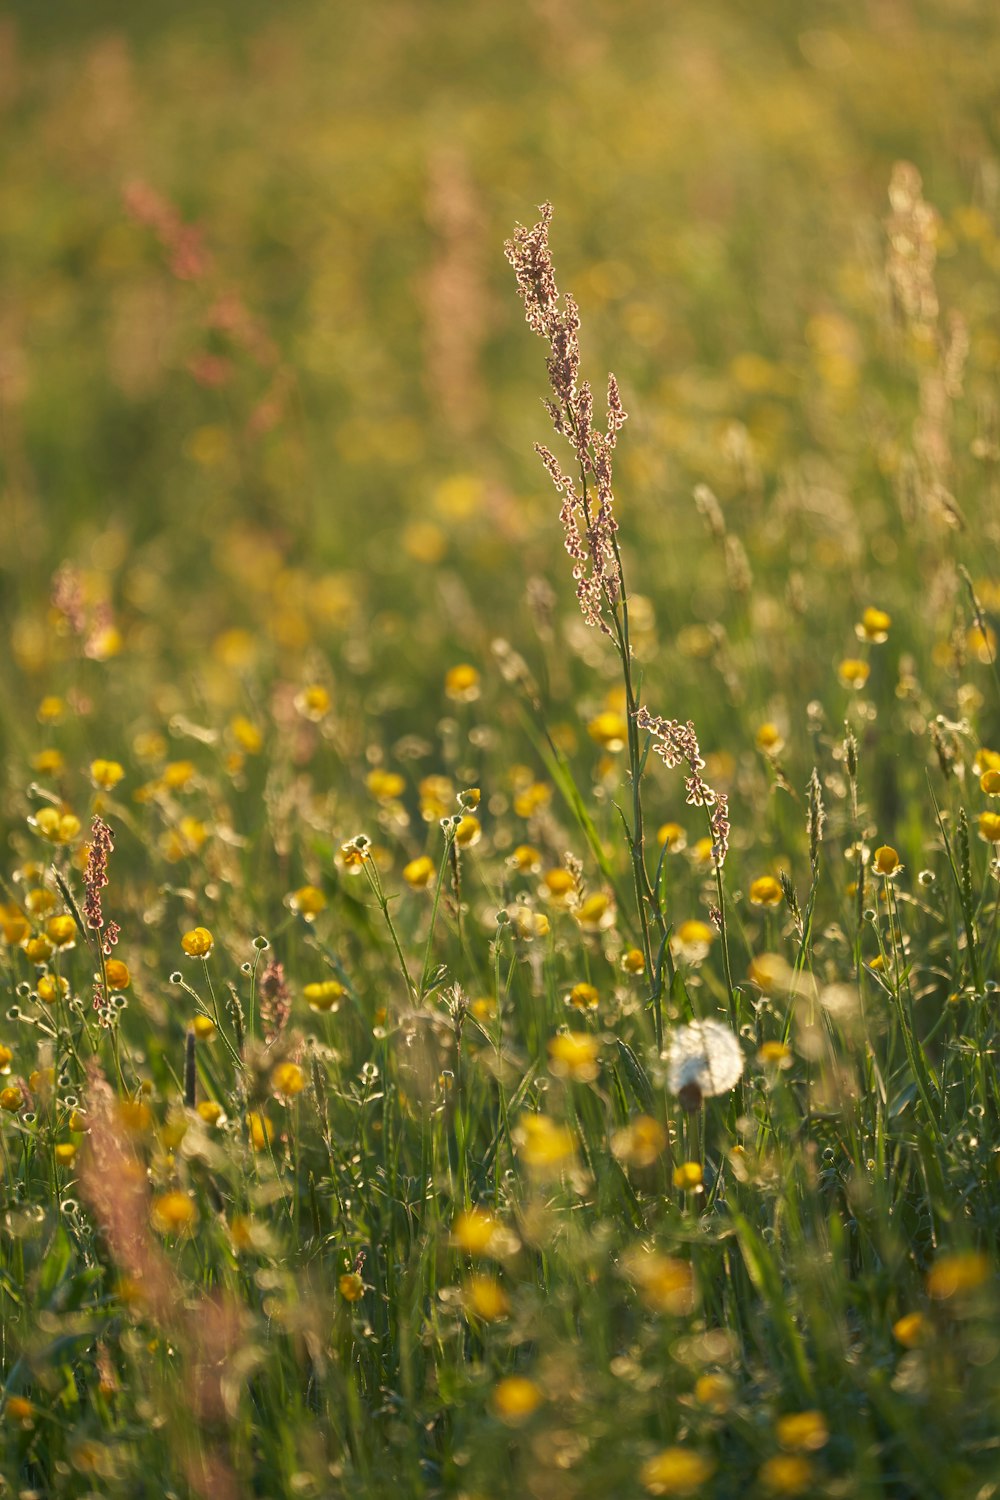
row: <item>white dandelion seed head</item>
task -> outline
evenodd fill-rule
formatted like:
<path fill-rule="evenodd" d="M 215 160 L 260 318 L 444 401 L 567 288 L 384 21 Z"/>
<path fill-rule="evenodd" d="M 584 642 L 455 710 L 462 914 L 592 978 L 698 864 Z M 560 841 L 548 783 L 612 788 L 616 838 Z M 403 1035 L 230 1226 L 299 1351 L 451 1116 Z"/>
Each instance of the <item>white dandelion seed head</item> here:
<path fill-rule="evenodd" d="M 737 1038 L 725 1024 L 711 1020 L 697 1020 L 672 1032 L 667 1047 L 667 1081 L 669 1090 L 675 1097 L 687 1092 L 689 1098 L 695 1091 L 703 1098 L 728 1092 L 740 1081 L 744 1066 L 744 1056 Z"/>

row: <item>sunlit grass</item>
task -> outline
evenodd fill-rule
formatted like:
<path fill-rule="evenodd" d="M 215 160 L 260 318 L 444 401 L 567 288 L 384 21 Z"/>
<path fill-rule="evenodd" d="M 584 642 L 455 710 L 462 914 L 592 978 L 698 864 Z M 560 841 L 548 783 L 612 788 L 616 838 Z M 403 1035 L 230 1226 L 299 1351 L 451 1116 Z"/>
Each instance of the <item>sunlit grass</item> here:
<path fill-rule="evenodd" d="M 1000 253 L 988 143 L 969 123 L 989 106 L 1000 33 L 987 16 L 931 6 L 924 21 L 832 14 L 822 27 L 730 3 L 673 15 L 635 0 L 613 16 L 598 4 L 438 17 L 404 4 L 343 29 L 311 5 L 264 22 L 222 14 L 214 39 L 180 11 L 153 47 L 143 29 L 59 41 L 30 17 L 4 31 L 0 97 L 20 150 L 4 155 L 9 283 L 20 312 L 0 315 L 4 746 L 0 1062 L 0 1491 L 13 1495 L 603 1497 L 624 1495 L 977 1497 L 994 1494 L 1000 1393 L 997 1325 L 1000 720 L 995 316 Z M 581 308 L 582 370 L 564 302 L 535 317 L 557 361 L 524 329 L 501 244 L 550 195 L 558 278 Z M 434 94 L 426 80 L 447 61 L 455 92 Z M 557 435 L 537 399 L 552 384 Z"/>

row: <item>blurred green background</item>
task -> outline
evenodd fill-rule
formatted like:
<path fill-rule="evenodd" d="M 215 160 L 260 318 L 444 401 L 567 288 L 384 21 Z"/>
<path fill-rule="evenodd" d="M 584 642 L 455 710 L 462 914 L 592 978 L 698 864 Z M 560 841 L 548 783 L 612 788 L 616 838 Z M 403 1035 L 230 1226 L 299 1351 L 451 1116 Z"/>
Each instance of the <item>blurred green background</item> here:
<path fill-rule="evenodd" d="M 971 333 L 964 402 L 954 419 L 954 486 L 970 526 L 959 542 L 974 563 L 995 540 L 993 469 L 969 451 L 996 420 L 1000 23 L 986 0 L 872 0 L 868 3 L 621 0 L 436 0 L 432 3 L 129 6 L 125 3 L 9 5 L 0 23 L 0 468 L 2 607 L 16 669 L 42 692 L 54 665 L 43 626 L 53 570 L 71 560 L 113 613 L 125 654 L 193 653 L 237 627 L 286 661 L 315 647 L 395 680 L 404 709 L 457 653 L 481 662 L 498 631 L 525 648 L 535 640 L 524 606 L 525 578 L 545 577 L 569 618 L 575 611 L 555 511 L 532 441 L 545 439 L 543 347 L 525 330 L 501 243 L 547 197 L 555 203 L 553 242 L 560 284 L 581 302 L 585 366 L 598 391 L 613 367 L 632 417 L 619 449 L 617 504 L 632 584 L 649 598 L 651 641 L 668 648 L 697 622 L 723 621 L 734 644 L 753 641 L 761 706 L 790 663 L 790 633 L 807 642 L 832 623 L 842 655 L 859 606 L 908 591 L 941 550 L 933 534 L 905 540 L 898 463 L 919 413 L 920 355 L 895 339 L 883 273 L 887 188 L 894 161 L 914 161 L 939 215 L 937 275 L 943 307 L 960 307 Z M 723 570 L 689 498 L 696 482 L 712 484 L 762 583 L 755 614 L 732 613 Z M 803 698 L 829 679 L 831 655 L 798 660 Z M 789 575 L 798 593 L 793 626 L 781 611 Z"/>

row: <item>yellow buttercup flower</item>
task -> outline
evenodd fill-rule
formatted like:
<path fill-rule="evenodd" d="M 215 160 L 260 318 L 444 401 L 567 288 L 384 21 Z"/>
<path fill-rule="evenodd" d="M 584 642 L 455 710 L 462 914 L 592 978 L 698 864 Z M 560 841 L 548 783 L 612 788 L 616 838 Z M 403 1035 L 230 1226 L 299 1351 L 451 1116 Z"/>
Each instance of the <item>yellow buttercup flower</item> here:
<path fill-rule="evenodd" d="M 214 939 L 211 931 L 202 926 L 198 926 L 184 934 L 181 939 L 181 947 L 187 956 L 199 958 L 206 958 L 211 953 L 214 946 Z"/>

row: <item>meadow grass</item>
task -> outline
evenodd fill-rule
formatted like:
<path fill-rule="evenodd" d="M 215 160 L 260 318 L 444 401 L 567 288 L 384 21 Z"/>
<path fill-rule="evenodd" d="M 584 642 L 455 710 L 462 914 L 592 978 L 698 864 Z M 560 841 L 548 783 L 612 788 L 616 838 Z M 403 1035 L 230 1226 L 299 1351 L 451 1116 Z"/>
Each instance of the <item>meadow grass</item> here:
<path fill-rule="evenodd" d="M 802 26 L 778 4 L 751 18 L 735 2 L 669 18 L 637 0 L 612 19 L 600 5 L 435 20 L 404 4 L 333 39 L 323 6 L 203 33 L 185 11 L 152 42 L 142 23 L 60 44 L 35 17 L 3 31 L 2 102 L 26 146 L 6 177 L 9 285 L 24 290 L 25 321 L 0 309 L 5 621 L 0 1073 L 0 1495 L 546 1497 L 665 1495 L 989 1500 L 1000 1491 L 998 944 L 1000 819 L 997 311 L 1000 234 L 987 118 L 998 28 L 973 5 Z M 552 213 L 526 181 L 554 169 L 577 114 L 586 124 Z M 440 47 L 459 71 L 460 94 L 427 103 L 413 80 Z M 901 42 L 941 112 L 935 136 L 897 56 Z M 335 213 L 308 195 L 331 168 L 344 174 Z M 221 172 L 212 188 L 188 150 L 192 132 Z M 623 165 L 613 184 L 595 171 L 614 134 Z M 337 99 L 323 115 L 323 59 L 336 59 Z M 899 148 L 930 164 L 942 204 Z M 359 97 L 360 65 L 384 70 Z"/>

